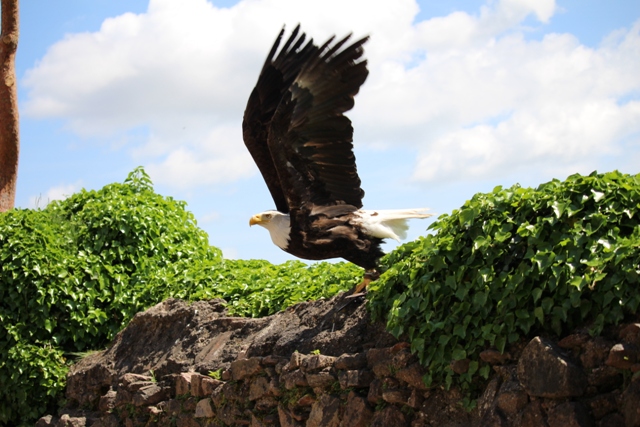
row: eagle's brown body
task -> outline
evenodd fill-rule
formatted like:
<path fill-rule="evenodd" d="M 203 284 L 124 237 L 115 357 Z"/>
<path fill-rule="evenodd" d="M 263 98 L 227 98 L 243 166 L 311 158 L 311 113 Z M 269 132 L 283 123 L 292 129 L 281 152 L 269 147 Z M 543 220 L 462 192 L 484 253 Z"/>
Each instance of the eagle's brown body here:
<path fill-rule="evenodd" d="M 291 254 L 304 259 L 317 260 L 332 258 L 343 258 L 368 270 L 375 269 L 379 258 L 384 254 L 380 247 L 382 240 L 365 234 L 362 228 L 353 223 L 356 208 L 350 205 L 314 206 L 310 210 L 300 209 L 290 213 L 292 218 L 290 240 L 286 251 Z"/>

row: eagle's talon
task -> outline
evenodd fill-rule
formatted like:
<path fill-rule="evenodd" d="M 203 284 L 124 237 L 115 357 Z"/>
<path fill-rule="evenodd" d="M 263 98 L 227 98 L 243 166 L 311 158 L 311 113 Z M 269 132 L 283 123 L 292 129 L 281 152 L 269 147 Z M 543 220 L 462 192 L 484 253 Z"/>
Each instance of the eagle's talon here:
<path fill-rule="evenodd" d="M 353 295 L 357 294 L 363 291 L 366 292 L 366 288 L 371 282 L 376 280 L 380 277 L 380 273 L 377 270 L 373 269 L 371 270 L 366 270 L 362 281 L 356 287 L 353 293 Z"/>
<path fill-rule="evenodd" d="M 369 280 L 370 281 L 368 282 L 377 280 L 380 276 L 380 273 L 375 269 L 371 269 L 373 270 L 366 270 L 364 274 L 364 278 Z"/>
<path fill-rule="evenodd" d="M 371 281 L 371 280 L 365 277 L 362 282 L 359 283 L 356 287 L 353 293 L 353 295 L 360 293 L 364 288 L 366 291 L 366 288 Z"/>

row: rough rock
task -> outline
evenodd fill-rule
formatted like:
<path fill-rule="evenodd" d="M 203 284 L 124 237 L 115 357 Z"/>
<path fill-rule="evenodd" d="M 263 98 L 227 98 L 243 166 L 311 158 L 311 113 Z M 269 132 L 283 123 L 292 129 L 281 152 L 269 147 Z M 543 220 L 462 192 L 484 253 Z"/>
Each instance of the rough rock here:
<path fill-rule="evenodd" d="M 548 423 L 549 427 L 589 427 L 593 426 L 593 422 L 589 417 L 586 409 L 580 402 L 565 402 L 567 403 L 562 403 L 550 409 L 548 416 Z"/>
<path fill-rule="evenodd" d="M 626 427 L 624 419 L 619 413 L 616 413 L 605 416 L 598 424 L 598 427 Z"/>
<path fill-rule="evenodd" d="M 371 349 L 367 352 L 367 361 L 368 365 L 372 367 L 374 373 L 378 376 L 391 376 L 391 362 L 393 354 L 391 348 L 375 348 Z"/>
<path fill-rule="evenodd" d="M 619 335 L 620 338 L 623 342 L 636 345 L 636 346 L 640 347 L 640 323 L 631 323 L 626 325 L 620 330 Z"/>
<path fill-rule="evenodd" d="M 614 344 L 601 337 L 597 337 L 586 342 L 583 347 L 583 351 L 580 355 L 580 360 L 583 367 L 589 369 L 594 368 L 603 364 L 607 358 L 613 345 Z"/>
<path fill-rule="evenodd" d="M 150 376 L 131 373 L 126 373 L 119 378 L 119 380 L 121 385 L 125 387 L 130 391 L 136 391 L 143 386 L 153 382 L 153 378 Z"/>
<path fill-rule="evenodd" d="M 311 394 L 306 394 L 300 398 L 296 403 L 296 406 L 302 406 L 300 407 L 308 406 L 312 406 L 316 401 L 317 400 L 315 396 Z"/>
<path fill-rule="evenodd" d="M 464 359 L 460 360 L 451 361 L 450 366 L 454 373 L 459 374 L 463 374 L 467 372 L 469 368 L 470 364 L 470 360 L 468 359 Z"/>
<path fill-rule="evenodd" d="M 211 377 L 197 374 L 193 379 L 194 396 L 210 396 L 217 387 L 223 384 L 222 381 L 220 381 Z"/>
<path fill-rule="evenodd" d="M 639 361 L 640 355 L 639 349 L 635 345 L 626 343 L 619 343 L 610 348 L 610 350 L 606 362 L 607 365 L 619 369 L 630 369 Z"/>
<path fill-rule="evenodd" d="M 479 356 L 483 361 L 492 365 L 503 364 L 509 361 L 511 357 L 509 353 L 501 353 L 494 349 L 488 349 L 479 353 Z"/>
<path fill-rule="evenodd" d="M 114 362 L 112 357 L 106 356 L 103 353 L 97 352 L 90 354 L 81 360 L 81 362 L 73 365 L 67 380 L 66 393 L 66 397 L 71 404 L 84 405 L 89 405 L 101 397 L 113 384 L 116 381 L 117 377 L 111 367 Z"/>
<path fill-rule="evenodd" d="M 369 406 L 365 398 L 352 391 L 348 395 L 345 407 L 345 413 L 340 425 L 342 427 L 363 427 L 368 426 L 373 416 L 373 411 Z"/>
<path fill-rule="evenodd" d="M 280 405 L 276 408 L 278 409 L 279 422 L 281 427 L 301 427 L 304 425 L 298 421 L 293 417 L 292 413 Z"/>
<path fill-rule="evenodd" d="M 370 385 L 369 390 L 367 397 L 368 402 L 374 405 L 378 403 L 382 400 L 382 381 L 377 378 L 372 381 Z"/>
<path fill-rule="evenodd" d="M 395 346 L 388 348 L 372 348 L 367 353 L 367 362 L 377 376 L 388 376 L 392 375 L 392 372 L 396 372 L 406 367 L 411 362 L 417 358 L 410 353 L 406 343 L 399 343 Z"/>
<path fill-rule="evenodd" d="M 371 427 L 405 427 L 407 423 L 405 415 L 397 408 L 394 406 L 388 406 L 381 411 L 376 412 L 373 417 L 371 424 Z"/>
<path fill-rule="evenodd" d="M 362 388 L 369 387 L 374 378 L 373 372 L 364 369 L 362 370 L 348 370 L 340 372 L 338 379 L 342 389 L 352 388 Z"/>
<path fill-rule="evenodd" d="M 417 389 L 413 389 L 407 401 L 407 406 L 408 406 L 414 409 L 418 409 L 422 404 L 424 402 L 424 398 L 423 393 L 422 393 Z"/>
<path fill-rule="evenodd" d="M 407 404 L 408 400 L 410 396 L 410 392 L 406 390 L 400 389 L 393 389 L 389 390 L 384 390 L 382 393 L 382 399 L 387 403 L 404 405 Z"/>
<path fill-rule="evenodd" d="M 168 395 L 167 390 L 155 384 L 150 384 L 142 387 L 133 394 L 132 403 L 136 406 L 146 406 L 153 405 L 167 399 Z"/>
<path fill-rule="evenodd" d="M 176 427 L 199 427 L 199 423 L 194 419 L 190 417 L 186 414 L 181 414 L 177 417 L 176 422 Z M 125 427 L 129 427 L 128 425 Z"/>
<path fill-rule="evenodd" d="M 480 423 L 481 426 L 494 427 L 508 427 L 509 423 L 505 416 L 495 407 L 493 407 L 485 414 Z"/>
<path fill-rule="evenodd" d="M 417 362 L 416 362 L 402 369 L 398 370 L 395 374 L 395 378 L 405 382 L 411 386 L 425 391 L 427 387 L 426 387 L 422 379 L 425 372 L 424 368 Z"/>
<path fill-rule="evenodd" d="M 520 384 L 514 381 L 509 381 L 502 384 L 500 388 L 496 402 L 497 406 L 502 412 L 508 416 L 514 416 L 522 410 L 528 404 L 529 397 L 520 385 Z"/>
<path fill-rule="evenodd" d="M 600 366 L 593 369 L 588 374 L 587 379 L 589 386 L 595 387 L 605 392 L 610 391 L 618 387 L 622 384 L 623 378 L 622 372 L 615 368 L 608 366 Z"/>
<path fill-rule="evenodd" d="M 303 359 L 301 367 L 304 372 L 312 372 L 322 370 L 328 367 L 332 366 L 336 358 L 331 356 L 319 355 L 313 355 Z"/>
<path fill-rule="evenodd" d="M 604 338 L 593 338 L 579 331 L 561 340 L 562 346 L 545 337 L 515 343 L 508 348 L 509 359 L 489 351 L 479 363 L 492 366 L 488 380 L 477 384 L 484 387 L 475 410 L 467 412 L 460 403 L 465 393 L 454 386 L 448 390 L 438 387 L 426 388 L 422 379 L 425 372 L 406 342 L 396 340 L 384 331 L 384 324 L 372 324 L 365 306 L 342 295 L 326 300 L 303 303 L 264 319 L 243 319 L 226 317 L 219 300 L 189 304 L 170 299 L 136 316 L 106 350 L 87 357 L 71 368 L 68 379 L 67 406 L 56 415 L 40 418 L 38 426 L 136 427 L 275 426 L 345 426 L 477 427 L 486 426 L 521 427 L 589 426 L 598 427 L 640 427 L 640 387 L 638 379 L 628 382 L 638 358 L 635 339 L 638 321 L 609 330 Z M 636 361 L 622 369 L 608 365 L 612 362 Z M 220 380 L 207 375 L 212 371 L 220 373 Z M 478 355 L 469 355 L 469 360 L 478 360 Z"/>
<path fill-rule="evenodd" d="M 178 374 L 175 380 L 176 394 L 179 395 L 185 395 L 191 392 L 191 379 L 194 372 L 184 372 Z"/>
<path fill-rule="evenodd" d="M 113 390 L 109 390 L 105 395 L 100 397 L 98 407 L 101 412 L 110 412 L 114 409 L 115 405 L 116 397 L 117 393 Z"/>
<path fill-rule="evenodd" d="M 550 341 L 539 336 L 530 341 L 523 351 L 518 364 L 518 378 L 529 395 L 534 396 L 553 398 L 573 397 L 582 395 L 587 385 L 587 378 L 583 371 L 564 355 L 560 351 L 558 347 Z"/>
<path fill-rule="evenodd" d="M 611 393 L 608 393 L 595 396 L 587 401 L 591 413 L 596 420 L 602 419 L 606 415 L 613 412 L 617 409 L 618 405 L 618 400 L 620 397 L 620 392 L 617 390 Z"/>
<path fill-rule="evenodd" d="M 305 374 L 305 376 L 307 383 L 310 387 L 315 388 L 325 389 L 332 386 L 337 380 L 336 376 L 332 374 L 329 370 L 315 373 L 309 373 Z"/>
<path fill-rule="evenodd" d="M 36 422 L 35 427 L 49 427 L 53 426 L 57 423 L 57 419 L 56 419 L 51 415 L 47 415 L 42 417 Z"/>
<path fill-rule="evenodd" d="M 640 427 L 640 377 L 633 380 L 623 393 L 621 398 L 622 404 L 622 412 L 626 423 L 626 427 Z"/>
<path fill-rule="evenodd" d="M 232 380 L 237 381 L 244 380 L 245 378 L 253 376 L 257 374 L 262 371 L 262 367 L 259 358 L 251 358 L 249 359 L 243 359 L 237 360 L 231 363 L 230 369 L 232 374 Z"/>
<path fill-rule="evenodd" d="M 326 394 L 321 396 L 321 398 L 313 404 L 306 426 L 309 427 L 339 427 L 342 407 L 340 399 L 331 395 Z"/>
<path fill-rule="evenodd" d="M 532 401 L 526 406 L 522 412 L 521 423 L 521 427 L 548 427 L 540 401 Z"/>
<path fill-rule="evenodd" d="M 196 406 L 194 417 L 197 418 L 212 418 L 215 414 L 213 410 L 211 398 L 207 398 L 199 401 Z"/>
<path fill-rule="evenodd" d="M 303 361 L 310 355 L 306 355 L 301 353 L 297 351 L 296 351 L 291 355 L 289 363 L 285 368 L 285 370 L 289 371 L 301 368 Z"/>
<path fill-rule="evenodd" d="M 166 401 L 158 403 L 158 408 L 164 412 L 171 416 L 175 416 L 181 412 L 182 406 L 180 401 L 175 399 L 171 399 Z"/>
<path fill-rule="evenodd" d="M 82 416 L 78 417 L 69 416 L 68 414 L 63 414 L 56 425 L 56 427 L 83 427 L 87 426 L 87 418 Z"/>
<path fill-rule="evenodd" d="M 116 379 L 126 374 L 144 374 L 152 370 L 158 378 L 171 373 L 179 374 L 187 371 L 205 372 L 229 368 L 232 362 L 236 362 L 236 381 L 249 372 L 245 369 L 258 369 L 259 359 L 247 360 L 267 356 L 271 358 L 291 358 L 295 351 L 307 354 L 319 348 L 322 355 L 337 357 L 346 353 L 361 354 L 365 343 L 371 346 L 390 345 L 396 342 L 385 330 L 382 324 L 370 325 L 366 308 L 363 304 L 348 304 L 343 310 L 338 310 L 344 303 L 344 293 L 330 302 L 321 300 L 297 305 L 275 315 L 259 319 L 226 317 L 222 300 L 200 301 L 190 305 L 180 300 L 169 299 L 135 316 L 127 327 L 120 332 L 106 351 L 92 354 L 73 366 L 67 391 L 68 397 L 84 396 L 96 389 L 95 398 L 103 395 L 102 388 L 113 384 Z M 75 381 L 82 384 L 78 393 L 74 394 Z M 312 322 L 306 321 L 307 316 L 316 320 Z"/>
<path fill-rule="evenodd" d="M 366 354 L 364 351 L 363 353 L 351 354 L 344 354 L 340 356 L 335 360 L 334 365 L 335 368 L 341 370 L 358 370 L 363 368 L 367 366 L 367 361 Z"/>
<path fill-rule="evenodd" d="M 560 348 L 567 349 L 580 348 L 584 346 L 589 340 L 589 335 L 585 333 L 577 333 L 571 334 L 566 336 L 557 343 Z"/>
<path fill-rule="evenodd" d="M 297 370 L 292 372 L 281 375 L 281 381 L 284 382 L 284 386 L 288 391 L 296 387 L 305 387 L 309 385 L 306 376 L 301 370 Z"/>
<path fill-rule="evenodd" d="M 487 385 L 482 395 L 478 400 L 477 405 L 480 417 L 483 417 L 488 411 L 491 407 L 494 401 L 500 385 L 500 378 L 493 378 Z"/>
<path fill-rule="evenodd" d="M 268 378 L 262 376 L 258 377 L 250 383 L 249 392 L 249 400 L 256 400 L 261 398 L 269 393 L 270 387 L 270 382 Z"/>

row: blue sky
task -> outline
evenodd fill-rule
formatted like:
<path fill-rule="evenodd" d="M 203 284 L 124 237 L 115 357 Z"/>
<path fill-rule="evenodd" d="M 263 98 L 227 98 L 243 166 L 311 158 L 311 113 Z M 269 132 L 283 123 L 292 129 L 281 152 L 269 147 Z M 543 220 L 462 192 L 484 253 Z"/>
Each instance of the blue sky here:
<path fill-rule="evenodd" d="M 112 182 L 122 182 L 130 170 L 142 164 L 152 177 L 157 193 L 185 200 L 214 245 L 220 247 L 227 257 L 262 258 L 278 263 L 291 258 L 272 244 L 265 229 L 248 228 L 250 215 L 274 207 L 268 193 L 240 138 L 242 111 L 268 49 L 283 23 L 290 29 L 300 21 L 303 29 L 319 43 L 332 34 L 372 35 L 366 49 L 371 72 L 349 115 L 354 124 L 356 154 L 368 209 L 428 207 L 438 213 L 449 213 L 477 192 L 489 191 L 496 185 L 536 186 L 553 178 L 563 179 L 570 174 L 617 169 L 627 173 L 640 173 L 640 3 L 636 1 L 522 0 L 469 1 L 275 0 L 216 1 L 194 0 L 73 0 L 21 2 L 21 33 L 17 61 L 21 123 L 21 152 L 17 200 L 18 207 L 33 208 L 83 189 L 97 189 Z M 411 223 L 410 239 L 424 233 L 431 220 Z"/>

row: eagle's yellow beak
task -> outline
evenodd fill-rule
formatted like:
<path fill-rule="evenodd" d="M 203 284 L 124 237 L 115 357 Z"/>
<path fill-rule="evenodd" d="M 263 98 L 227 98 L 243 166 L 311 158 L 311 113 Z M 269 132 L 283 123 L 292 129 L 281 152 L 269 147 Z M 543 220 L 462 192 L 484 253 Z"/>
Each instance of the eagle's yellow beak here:
<path fill-rule="evenodd" d="M 249 225 L 252 226 L 258 224 L 260 224 L 262 221 L 261 217 L 259 214 L 252 216 L 249 222 Z"/>

